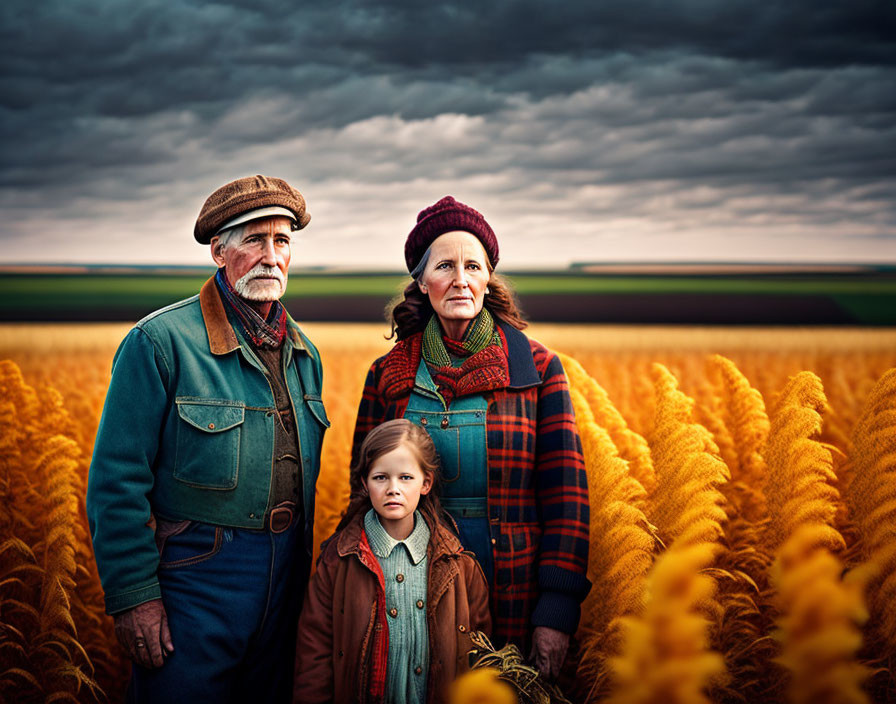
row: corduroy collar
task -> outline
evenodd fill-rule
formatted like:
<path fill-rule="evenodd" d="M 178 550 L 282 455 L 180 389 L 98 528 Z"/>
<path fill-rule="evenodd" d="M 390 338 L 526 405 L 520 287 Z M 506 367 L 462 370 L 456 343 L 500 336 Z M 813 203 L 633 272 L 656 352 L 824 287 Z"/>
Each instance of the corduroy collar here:
<path fill-rule="evenodd" d="M 381 524 L 375 510 L 370 509 L 365 516 L 364 527 L 373 553 L 380 558 L 387 558 L 397 546 L 404 545 L 408 551 L 412 564 L 419 564 L 426 556 L 430 535 L 429 529 L 419 512 L 415 512 L 415 525 L 410 535 L 405 540 L 397 540 L 390 535 Z"/>
<path fill-rule="evenodd" d="M 535 365 L 528 337 L 518 329 L 498 319 L 496 323 L 503 336 L 506 346 L 510 376 L 508 388 L 521 389 L 536 386 L 542 383 L 542 379 Z"/>
<path fill-rule="evenodd" d="M 216 355 L 226 354 L 240 348 L 240 340 L 233 328 L 228 318 L 213 276 L 202 287 L 199 294 L 200 306 L 208 337 L 210 352 Z M 287 336 L 296 350 L 308 353 L 299 327 L 287 313 Z"/>
<path fill-rule="evenodd" d="M 418 513 L 430 530 L 427 553 L 431 563 L 444 556 L 459 553 L 464 551 L 459 539 L 451 530 L 441 525 L 433 526 L 422 513 Z M 349 523 L 345 528 L 333 537 L 337 542 L 337 553 L 342 557 L 352 554 L 360 554 L 360 546 L 364 525 L 365 514 L 359 513 Z"/>

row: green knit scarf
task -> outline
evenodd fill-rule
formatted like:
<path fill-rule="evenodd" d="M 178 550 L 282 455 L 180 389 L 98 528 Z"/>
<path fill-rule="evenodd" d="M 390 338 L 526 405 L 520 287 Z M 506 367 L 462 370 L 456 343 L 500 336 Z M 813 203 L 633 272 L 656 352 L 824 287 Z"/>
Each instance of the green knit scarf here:
<path fill-rule="evenodd" d="M 463 339 L 457 346 L 463 350 L 467 356 L 477 353 L 492 344 L 500 345 L 500 337 L 494 322 L 493 317 L 484 306 L 481 311 L 468 327 Z M 432 315 L 424 331 L 422 341 L 422 356 L 429 365 L 436 368 L 443 368 L 453 366 L 452 358 L 447 349 L 444 341 L 441 327 L 437 315 Z"/>

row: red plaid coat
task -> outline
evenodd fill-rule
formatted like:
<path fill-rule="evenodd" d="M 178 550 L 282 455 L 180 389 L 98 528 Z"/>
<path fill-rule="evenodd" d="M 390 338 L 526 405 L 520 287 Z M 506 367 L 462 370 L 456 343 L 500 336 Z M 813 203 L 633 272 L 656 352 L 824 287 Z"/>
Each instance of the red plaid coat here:
<path fill-rule="evenodd" d="M 488 402 L 487 419 L 489 518 L 499 527 L 494 546 L 495 574 L 491 596 L 495 646 L 514 641 L 527 655 L 534 626 L 546 626 L 572 634 L 577 629 L 581 603 L 591 586 L 586 576 L 589 544 L 589 503 L 584 461 L 565 374 L 557 355 L 510 326 L 498 323 L 508 361 L 509 381 L 506 387 L 484 392 Z M 364 437 L 377 424 L 404 415 L 420 358 L 421 333 L 399 341 L 388 354 L 375 361 L 368 372 L 357 418 L 352 452 L 353 462 Z"/>

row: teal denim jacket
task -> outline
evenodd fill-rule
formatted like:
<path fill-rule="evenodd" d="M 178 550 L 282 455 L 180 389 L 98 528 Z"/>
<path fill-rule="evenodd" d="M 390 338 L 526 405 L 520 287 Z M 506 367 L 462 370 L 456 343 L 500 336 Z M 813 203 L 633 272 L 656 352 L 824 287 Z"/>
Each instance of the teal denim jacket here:
<path fill-rule="evenodd" d="M 233 527 L 262 529 L 271 485 L 274 443 L 275 400 L 262 363 L 230 324 L 213 279 L 195 296 L 160 310 L 141 320 L 127 335 L 114 357 L 111 381 L 98 431 L 88 478 L 87 513 L 108 613 L 116 613 L 161 596 L 156 572 L 160 557 L 154 540 L 153 516 L 177 521 L 186 519 Z M 319 472 L 322 438 L 329 424 L 321 398 L 322 369 L 318 350 L 290 318 L 282 354 L 286 381 L 299 430 L 306 551 L 311 558 L 315 484 Z"/>

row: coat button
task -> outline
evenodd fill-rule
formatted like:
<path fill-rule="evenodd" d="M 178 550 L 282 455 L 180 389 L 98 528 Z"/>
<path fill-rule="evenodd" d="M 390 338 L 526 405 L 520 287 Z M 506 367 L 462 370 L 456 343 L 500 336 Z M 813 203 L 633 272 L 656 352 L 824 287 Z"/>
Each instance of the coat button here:
<path fill-rule="evenodd" d="M 424 601 L 421 599 L 420 599 L 416 601 L 416 605 L 418 609 L 423 609 L 424 607 Z"/>
<path fill-rule="evenodd" d="M 214 423 L 209 423 L 207 428 L 212 430 L 216 427 Z"/>
<path fill-rule="evenodd" d="M 415 674 L 419 675 L 422 674 L 422 667 L 418 666 L 414 669 Z"/>
<path fill-rule="evenodd" d="M 403 574 L 400 573 L 396 575 L 396 580 L 398 583 L 402 583 L 403 582 L 405 578 Z"/>
<path fill-rule="evenodd" d="M 448 428 L 449 426 L 449 419 L 446 415 L 445 417 L 443 417 L 440 424 L 442 429 Z"/>
<path fill-rule="evenodd" d="M 389 615 L 393 617 L 397 617 L 398 613 L 398 609 L 394 607 L 389 610 Z"/>
<path fill-rule="evenodd" d="M 466 632 L 466 626 L 462 624 L 458 626 L 458 630 L 463 633 Z"/>
<path fill-rule="evenodd" d="M 495 538 L 491 538 L 491 542 L 494 546 L 496 544 L 496 540 Z"/>
<path fill-rule="evenodd" d="M 420 422 L 421 426 L 427 426 L 428 424 L 428 419 L 425 417 L 421 417 Z"/>

